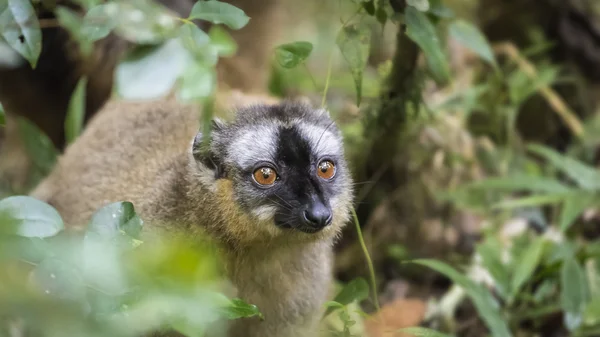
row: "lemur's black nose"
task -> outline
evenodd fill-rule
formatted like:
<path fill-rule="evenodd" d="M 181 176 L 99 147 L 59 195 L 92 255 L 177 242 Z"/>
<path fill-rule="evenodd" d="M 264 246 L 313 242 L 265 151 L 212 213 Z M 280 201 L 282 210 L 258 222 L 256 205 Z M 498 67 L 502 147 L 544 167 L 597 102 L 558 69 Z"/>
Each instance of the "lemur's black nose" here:
<path fill-rule="evenodd" d="M 330 209 L 326 206 L 321 203 L 317 203 L 310 205 L 308 209 L 304 211 L 304 219 L 310 226 L 318 228 L 322 228 L 330 224 L 332 220 L 332 213 Z"/>

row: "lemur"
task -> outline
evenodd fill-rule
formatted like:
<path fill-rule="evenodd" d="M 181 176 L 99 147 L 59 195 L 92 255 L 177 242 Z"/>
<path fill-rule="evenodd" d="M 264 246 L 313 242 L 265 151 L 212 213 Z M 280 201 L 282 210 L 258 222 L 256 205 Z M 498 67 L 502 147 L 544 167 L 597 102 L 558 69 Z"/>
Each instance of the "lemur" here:
<path fill-rule="evenodd" d="M 208 143 L 204 141 L 195 107 L 169 100 L 162 102 L 109 102 L 91 121 L 78 140 L 68 147 L 49 176 L 30 195 L 55 206 L 69 226 L 84 225 L 96 209 L 110 202 L 131 201 L 151 231 L 183 230 L 191 234 L 202 230 L 216 241 L 223 252 L 227 279 L 236 287 L 238 297 L 259 307 L 265 319 L 249 318 L 238 320 L 231 326 L 229 336 L 268 337 L 318 336 L 317 327 L 332 280 L 332 246 L 349 217 L 353 193 L 350 172 L 345 160 L 341 133 L 325 109 L 314 109 L 305 103 L 285 101 L 274 104 L 251 104 L 238 108 L 232 122 L 214 119 Z"/>

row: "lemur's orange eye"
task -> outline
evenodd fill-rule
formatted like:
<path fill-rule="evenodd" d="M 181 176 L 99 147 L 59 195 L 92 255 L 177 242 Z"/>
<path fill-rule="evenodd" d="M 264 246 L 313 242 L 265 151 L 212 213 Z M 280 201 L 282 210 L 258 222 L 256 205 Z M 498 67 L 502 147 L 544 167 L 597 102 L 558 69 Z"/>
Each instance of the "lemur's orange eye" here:
<path fill-rule="evenodd" d="M 277 177 L 277 175 L 276 171 L 269 167 L 262 167 L 255 170 L 253 175 L 256 182 L 261 185 L 266 186 L 273 185 Z"/>
<path fill-rule="evenodd" d="M 336 172 L 336 170 L 335 166 L 332 161 L 327 160 L 323 160 L 318 164 L 317 171 L 318 176 L 324 179 L 328 180 L 333 178 Z"/>

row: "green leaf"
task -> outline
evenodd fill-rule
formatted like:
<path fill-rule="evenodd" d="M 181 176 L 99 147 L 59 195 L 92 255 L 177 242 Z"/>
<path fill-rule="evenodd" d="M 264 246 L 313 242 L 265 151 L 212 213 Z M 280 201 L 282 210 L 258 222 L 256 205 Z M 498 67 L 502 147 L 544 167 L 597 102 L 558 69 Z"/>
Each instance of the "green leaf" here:
<path fill-rule="evenodd" d="M 7 43 L 4 40 L 0 34 L 0 67 L 6 69 L 12 69 L 17 68 L 21 66 L 28 61 L 23 58 L 23 57 Z"/>
<path fill-rule="evenodd" d="M 388 10 L 390 5 L 388 0 L 377 0 L 377 7 L 376 9 L 375 16 L 378 22 L 383 26 L 386 24 L 389 15 L 388 14 Z"/>
<path fill-rule="evenodd" d="M 524 256 L 516 257 L 516 264 L 511 282 L 511 298 L 514 299 L 517 295 L 522 287 L 530 278 L 533 274 L 541 259 L 545 243 L 544 239 L 540 237 L 536 237 L 533 241 L 523 255 Z"/>
<path fill-rule="evenodd" d="M 94 213 L 88 226 L 88 232 L 98 233 L 102 238 L 109 239 L 113 239 L 119 237 L 124 233 L 133 238 L 138 238 L 142 229 L 143 222 L 135 212 L 134 205 L 130 202 L 115 202 L 103 207 Z"/>
<path fill-rule="evenodd" d="M 192 64 L 186 71 L 182 77 L 180 86 L 177 94 L 178 98 L 184 101 L 195 101 L 210 97 L 216 88 L 216 74 L 214 73 L 214 69 L 198 64 Z"/>
<path fill-rule="evenodd" d="M 372 0 L 362 3 L 362 5 L 365 10 L 369 15 L 374 16 L 375 14 L 375 4 L 374 0 Z"/>
<path fill-rule="evenodd" d="M 83 242 L 83 270 L 85 280 L 104 292 L 115 295 L 122 294 L 127 291 L 126 279 L 123 270 L 124 266 L 119 262 L 123 253 L 136 247 L 137 243 L 135 239 L 139 237 L 143 224 L 142 220 L 136 214 L 133 204 L 129 202 L 115 202 L 102 207 L 93 214 L 88 226 Z"/>
<path fill-rule="evenodd" d="M 548 253 L 544 255 L 544 264 L 547 265 L 561 263 L 565 260 L 574 257 L 578 249 L 574 241 L 566 240 L 560 243 L 553 243 L 550 247 Z"/>
<path fill-rule="evenodd" d="M 117 27 L 116 12 L 117 4 L 111 3 L 109 4 L 103 4 L 92 8 L 82 17 L 73 10 L 69 8 L 60 6 L 55 11 L 58 20 L 70 33 L 79 43 L 82 51 L 85 56 L 91 53 L 94 42 L 107 36 L 111 31 Z"/>
<path fill-rule="evenodd" d="M 451 335 L 445 334 L 432 329 L 420 327 L 407 327 L 409 328 L 404 328 L 397 330 L 397 332 L 401 332 L 412 335 L 412 336 L 417 337 L 452 337 Z"/>
<path fill-rule="evenodd" d="M 426 266 L 439 272 L 448 277 L 463 289 L 471 299 L 476 307 L 480 317 L 482 318 L 489 329 L 493 337 L 510 337 L 512 336 L 504 318 L 500 314 L 498 304 L 492 295 L 489 291 L 457 271 L 448 265 L 440 261 L 425 259 L 411 260 L 407 263 L 414 263 Z"/>
<path fill-rule="evenodd" d="M 210 34 L 206 34 L 205 32 L 195 25 L 185 24 L 180 29 L 180 38 L 183 45 L 194 57 L 194 63 L 209 67 L 216 65 L 220 53 L 229 54 L 235 51 L 236 47 L 235 43 L 222 28 L 215 26 L 211 29 Z M 190 65 L 190 67 L 194 67 L 196 65 Z M 217 41 L 213 41 L 216 37 Z"/>
<path fill-rule="evenodd" d="M 149 99 L 162 97 L 168 94 L 176 84 L 177 80 L 189 66 L 193 61 L 191 53 L 184 47 L 182 39 L 173 39 L 158 47 L 143 50 L 131 55 L 126 59 L 120 63 L 116 71 L 116 83 L 117 91 L 121 97 L 129 99 Z"/>
<path fill-rule="evenodd" d="M 4 126 L 5 124 L 5 113 L 2 105 L 0 103 L 0 126 Z"/>
<path fill-rule="evenodd" d="M 73 10 L 67 7 L 60 6 L 55 9 L 55 13 L 60 24 L 75 36 L 79 36 L 83 23 L 83 19 Z"/>
<path fill-rule="evenodd" d="M 240 299 L 235 298 L 230 301 L 229 305 L 221 308 L 220 313 L 226 318 L 232 320 L 240 318 L 248 317 L 252 317 L 256 316 L 264 320 L 264 317 L 256 305 L 249 304 L 244 301 Z"/>
<path fill-rule="evenodd" d="M 117 1 L 104 4 L 104 10 L 106 15 L 115 18 L 116 26 L 114 29 L 117 34 L 128 41 L 134 42 L 140 44 L 155 44 L 162 43 L 175 36 L 176 31 L 181 22 L 165 7 L 156 1 L 138 0 L 129 0 L 127 1 Z"/>
<path fill-rule="evenodd" d="M 546 86 L 550 86 L 559 79 L 561 71 L 559 67 L 545 65 L 538 68 L 538 75 L 535 79 L 531 79 L 528 75 L 519 70 L 514 71 L 509 75 L 508 80 L 509 95 L 511 102 L 515 105 L 523 104 L 522 103 L 541 89 Z"/>
<path fill-rule="evenodd" d="M 511 176 L 504 177 L 490 178 L 475 182 L 467 185 L 468 188 L 473 188 L 489 190 L 489 189 L 509 191 L 513 192 L 522 191 L 553 193 L 562 193 L 572 191 L 569 187 L 556 180 L 537 176 L 532 176 L 519 174 Z"/>
<path fill-rule="evenodd" d="M 559 228 L 562 233 L 566 232 L 577 218 L 587 209 L 594 206 L 598 204 L 599 200 L 595 195 L 583 192 L 573 193 L 570 197 L 565 199 L 561 212 L 559 222 Z"/>
<path fill-rule="evenodd" d="M 338 302 L 334 301 L 327 301 L 326 303 L 325 301 L 324 307 L 328 309 L 331 308 L 335 310 L 336 309 L 344 308 L 344 305 Z"/>
<path fill-rule="evenodd" d="M 67 115 L 65 121 L 65 135 L 67 143 L 72 143 L 80 134 L 83 126 L 84 117 L 85 113 L 86 93 L 87 77 L 83 75 L 79 80 L 72 95 L 68 106 Z"/>
<path fill-rule="evenodd" d="M 32 271 L 31 278 L 37 285 L 47 295 L 62 299 L 83 300 L 86 291 L 85 285 L 81 276 L 77 269 L 66 263 L 55 258 L 48 258 L 43 261 Z"/>
<path fill-rule="evenodd" d="M 362 90 L 363 72 L 367 62 L 369 54 L 370 42 L 371 34 L 369 28 L 361 22 L 357 24 L 347 25 L 341 30 L 336 39 L 336 43 L 340 50 L 343 57 L 349 66 L 355 83 L 356 93 L 356 103 L 359 107 L 362 99 Z"/>
<path fill-rule="evenodd" d="M 35 68 L 42 48 L 42 35 L 39 23 L 34 9 L 30 1 L 16 0 L 0 0 L 0 33 L 7 43 L 29 62 L 32 68 Z"/>
<path fill-rule="evenodd" d="M 584 314 L 584 321 L 587 325 L 591 326 L 596 325 L 600 323 L 600 298 L 595 298 L 597 299 L 592 300 L 586 307 Z"/>
<path fill-rule="evenodd" d="M 51 206 L 46 203 L 31 197 L 25 196 L 12 196 L 7 198 L 0 200 L 0 223 L 4 226 L 0 229 L 0 233 L 25 237 L 37 237 L 42 238 L 54 236 L 64 228 L 64 223 L 58 212 Z"/>
<path fill-rule="evenodd" d="M 211 22 L 215 24 L 225 24 L 230 28 L 236 30 L 243 28 L 248 23 L 250 19 L 244 12 L 244 11 L 228 3 L 217 1 L 198 1 L 194 6 L 188 19 L 190 20 L 195 19 L 199 19 Z"/>
<path fill-rule="evenodd" d="M 123 294 L 127 291 L 127 285 L 121 261 L 125 246 L 133 247 L 129 244 L 128 238 L 120 232 L 112 233 L 106 227 L 101 234 L 91 229 L 86 232 L 83 240 L 82 257 L 83 264 L 82 268 L 83 276 L 87 284 L 91 285 L 103 292 L 115 296 Z"/>
<path fill-rule="evenodd" d="M 430 6 L 429 1 L 427 0 L 407 0 L 406 4 L 415 8 L 420 11 L 425 12 L 429 10 Z"/>
<path fill-rule="evenodd" d="M 305 61 L 310 55 L 313 49 L 312 43 L 304 41 L 299 41 L 291 43 L 284 44 L 277 47 L 275 51 L 276 57 L 277 62 L 284 68 L 290 69 L 295 67 Z"/>
<path fill-rule="evenodd" d="M 324 316 L 328 315 L 338 307 L 335 305 L 333 303 L 337 303 L 343 306 L 347 305 L 355 301 L 361 301 L 369 297 L 369 286 L 366 280 L 361 278 L 354 279 L 344 286 L 342 290 L 336 295 L 331 306 L 328 306 Z"/>
<path fill-rule="evenodd" d="M 500 258 L 503 249 L 504 249 L 498 240 L 494 238 L 489 238 L 475 248 L 482 259 L 483 265 L 489 272 L 493 278 L 496 284 L 496 287 L 500 295 L 504 298 L 508 297 L 510 289 L 510 276 L 508 268 L 503 264 Z"/>
<path fill-rule="evenodd" d="M 197 26 L 192 24 L 184 24 L 179 28 L 179 32 L 182 44 L 187 49 L 195 54 L 200 53 L 210 42 L 210 36 Z"/>
<path fill-rule="evenodd" d="M 93 42 L 101 39 L 109 35 L 112 30 L 116 28 L 117 22 L 114 17 L 110 15 L 113 11 L 113 4 L 104 4 L 95 6 L 90 9 L 82 19 L 81 34 L 87 41 Z"/>
<path fill-rule="evenodd" d="M 588 282 L 590 293 L 589 291 L 589 296 L 593 299 L 600 299 L 600 260 L 596 257 L 591 257 L 586 259 L 584 264 L 585 270 L 586 278 Z M 591 251 L 589 250 L 584 248 L 584 251 Z"/>
<path fill-rule="evenodd" d="M 406 35 L 412 40 L 422 49 L 427 60 L 428 66 L 431 71 L 433 76 L 438 83 L 444 83 L 449 80 L 450 72 L 447 58 L 443 51 L 435 28 L 427 16 L 422 12 L 410 6 L 405 9 L 405 20 L 407 28 Z"/>
<path fill-rule="evenodd" d="M 39 264 L 51 254 L 50 246 L 46 240 L 49 238 L 29 237 L 22 237 L 10 235 L 6 236 L 2 236 L 2 226 L 9 225 L 4 218 L 2 214 L 0 214 L 0 264 L 6 260 L 16 259 L 30 263 L 32 265 Z M 62 234 L 58 234 L 52 238 L 58 237 Z"/>
<path fill-rule="evenodd" d="M 225 29 L 220 26 L 213 26 L 209 32 L 211 43 L 211 47 L 215 50 L 217 55 L 227 57 L 235 55 L 237 48 L 237 43 Z"/>
<path fill-rule="evenodd" d="M 400 244 L 391 244 L 387 247 L 386 251 L 388 256 L 393 258 L 399 261 L 401 261 L 405 259 L 409 256 L 410 256 L 408 249 L 404 246 Z"/>
<path fill-rule="evenodd" d="M 430 13 L 440 18 L 450 18 L 454 17 L 454 12 L 448 7 L 443 3 L 443 0 L 430 0 L 430 8 L 429 13 Z"/>
<path fill-rule="evenodd" d="M 525 207 L 546 205 L 559 203 L 571 196 L 571 193 L 558 193 L 556 194 L 538 195 L 511 200 L 501 202 L 493 206 L 496 208 L 505 209 L 521 208 Z"/>
<path fill-rule="evenodd" d="M 553 166 L 562 172 L 574 181 L 580 188 L 588 190 L 600 190 L 600 172 L 594 168 L 567 156 L 563 155 L 548 147 L 536 144 L 532 144 L 527 147 L 529 151 L 541 156 Z"/>
<path fill-rule="evenodd" d="M 346 305 L 354 301 L 361 301 L 369 297 L 369 286 L 366 280 L 362 278 L 356 278 L 349 282 L 335 297 L 333 301 Z"/>
<path fill-rule="evenodd" d="M 20 136 L 29 157 L 33 162 L 34 166 L 39 170 L 42 177 L 48 174 L 53 167 L 58 157 L 59 153 L 50 139 L 35 124 L 24 118 L 18 118 L 18 127 Z"/>
<path fill-rule="evenodd" d="M 459 19 L 451 23 L 449 27 L 449 34 L 458 42 L 477 54 L 484 60 L 495 66 L 497 65 L 495 57 L 487 39 L 476 26 L 464 20 Z"/>
<path fill-rule="evenodd" d="M 94 7 L 99 5 L 99 1 L 100 2 L 104 0 L 75 0 L 75 2 L 79 5 L 81 5 L 84 9 L 88 10 Z M 40 1 L 38 0 L 33 0 L 36 1 Z"/>
<path fill-rule="evenodd" d="M 544 303 L 547 303 L 548 299 L 553 298 L 557 292 L 557 283 L 558 283 L 556 279 L 546 279 L 538 286 L 533 295 L 533 299 L 536 304 L 540 305 Z"/>
<path fill-rule="evenodd" d="M 176 321 L 171 323 L 171 327 L 178 332 L 184 336 L 189 337 L 205 337 L 206 335 L 206 331 L 204 331 L 203 327 L 199 327 L 194 324 L 185 324 L 186 322 L 185 322 Z"/>
<path fill-rule="evenodd" d="M 66 29 L 74 39 L 78 41 L 80 49 L 83 55 L 89 55 L 92 50 L 92 43 L 86 40 L 82 34 L 83 18 L 79 16 L 79 14 L 73 10 L 67 7 L 60 6 L 55 9 L 55 13 L 58 20 L 62 27 Z"/>
<path fill-rule="evenodd" d="M 565 325 L 569 331 L 574 331 L 581 325 L 583 318 L 583 314 L 586 309 L 586 304 L 589 302 L 587 285 L 582 267 L 578 263 L 575 259 L 572 257 L 565 260 L 562 266 L 560 275 L 561 285 L 561 291 L 560 296 L 561 302 L 561 306 L 565 314 L 564 317 L 564 321 Z"/>

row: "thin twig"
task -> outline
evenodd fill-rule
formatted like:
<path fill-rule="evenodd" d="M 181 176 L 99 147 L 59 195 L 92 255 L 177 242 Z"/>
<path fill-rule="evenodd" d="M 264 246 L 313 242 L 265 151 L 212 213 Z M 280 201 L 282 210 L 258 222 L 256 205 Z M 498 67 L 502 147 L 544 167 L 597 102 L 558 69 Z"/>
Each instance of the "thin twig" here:
<path fill-rule="evenodd" d="M 332 68 L 333 52 L 334 54 L 333 49 L 330 53 L 328 63 L 327 73 L 326 78 L 325 85 L 322 96 L 321 108 L 325 108 L 326 102 L 327 94 L 329 87 L 331 75 Z"/>
<path fill-rule="evenodd" d="M 318 86 L 315 79 L 312 74 L 310 70 L 305 62 L 302 63 L 304 69 L 305 69 L 309 76 L 314 86 L 315 90 L 319 91 L 318 90 Z"/>
<path fill-rule="evenodd" d="M 359 221 L 354 208 L 352 208 L 352 213 L 357 234 L 358 238 L 366 260 L 368 266 L 373 295 L 373 301 L 376 309 L 380 312 L 380 308 L 378 300 L 378 293 L 373 264 L 368 250 L 365 243 L 360 226 Z"/>
<path fill-rule="evenodd" d="M 547 85 L 545 85 L 539 89 L 541 94 L 546 100 L 552 108 L 564 122 L 567 126 L 576 136 L 581 137 L 584 135 L 584 128 L 577 116 L 559 95 L 551 88 Z M 494 52 L 506 55 L 515 62 L 522 71 L 532 79 L 535 80 L 539 79 L 537 71 L 534 65 L 529 62 L 526 58 L 522 56 L 514 44 L 508 42 L 504 42 L 494 46 Z"/>
<path fill-rule="evenodd" d="M 322 100 L 321 107 L 323 108 L 325 107 L 327 94 L 329 87 L 332 68 L 332 63 L 334 51 L 332 50 L 330 54 L 328 62 L 328 66 L 326 78 L 325 85 L 322 96 Z M 359 14 L 363 7 L 359 6 L 359 8 L 347 19 L 342 21 L 342 25 L 338 31 L 336 33 L 336 37 L 337 37 L 343 28 L 358 14 Z"/>

